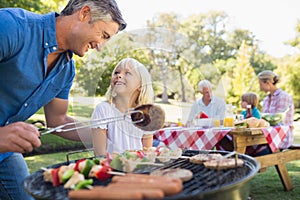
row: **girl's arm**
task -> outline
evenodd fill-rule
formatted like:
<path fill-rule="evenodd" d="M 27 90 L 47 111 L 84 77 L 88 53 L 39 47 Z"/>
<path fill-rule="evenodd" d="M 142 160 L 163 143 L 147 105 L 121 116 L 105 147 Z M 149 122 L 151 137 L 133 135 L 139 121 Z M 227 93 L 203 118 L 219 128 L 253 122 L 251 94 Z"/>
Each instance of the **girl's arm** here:
<path fill-rule="evenodd" d="M 152 147 L 153 143 L 153 135 L 151 134 L 145 134 L 144 136 L 143 134 L 142 143 L 143 147 L 150 148 L 148 147 Z"/>
<path fill-rule="evenodd" d="M 107 137 L 107 131 L 106 129 L 102 129 L 98 128 L 96 129 L 92 129 L 93 146 L 94 150 L 95 156 L 101 156 L 106 155 Z"/>

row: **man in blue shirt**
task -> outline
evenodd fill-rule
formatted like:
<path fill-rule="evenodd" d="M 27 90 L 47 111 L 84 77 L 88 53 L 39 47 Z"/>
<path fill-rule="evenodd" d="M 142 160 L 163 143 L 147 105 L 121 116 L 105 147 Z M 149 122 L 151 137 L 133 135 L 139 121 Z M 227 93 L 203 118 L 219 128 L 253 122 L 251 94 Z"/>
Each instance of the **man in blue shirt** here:
<path fill-rule="evenodd" d="M 52 13 L 42 15 L 33 13 L 17 8 L 0 9 L 0 97 L 0 199 L 10 199 L 23 200 L 32 198 L 23 190 L 22 183 L 25 177 L 29 175 L 26 163 L 22 157 L 22 153 L 28 152 L 41 145 L 38 130 L 33 126 L 24 122 L 27 119 L 43 106 L 48 128 L 75 121 L 71 117 L 67 116 L 68 100 L 69 93 L 75 74 L 74 62 L 72 58 L 74 52 L 77 56 L 82 56 L 90 49 L 101 50 L 101 46 L 110 38 L 125 28 L 126 24 L 114 0 L 71 0 L 60 14 Z M 62 134 L 64 138 L 78 141 L 82 139 L 76 131 Z M 91 136 L 87 135 L 85 139 L 89 140 Z"/>

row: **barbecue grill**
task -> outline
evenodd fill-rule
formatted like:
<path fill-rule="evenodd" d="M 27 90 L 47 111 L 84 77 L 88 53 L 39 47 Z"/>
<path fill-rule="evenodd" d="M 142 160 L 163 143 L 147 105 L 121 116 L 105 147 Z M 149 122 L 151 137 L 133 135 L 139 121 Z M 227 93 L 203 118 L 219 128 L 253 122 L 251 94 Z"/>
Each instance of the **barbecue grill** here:
<path fill-rule="evenodd" d="M 164 200 L 195 199 L 233 200 L 247 200 L 250 193 L 250 181 L 257 173 L 260 167 L 258 161 L 248 155 L 238 154 L 238 158 L 242 159 L 244 163 L 243 167 L 239 167 L 225 170 L 214 170 L 205 168 L 204 165 L 190 163 L 188 159 L 181 158 L 168 162 L 162 167 L 152 166 L 148 166 L 142 169 L 136 170 L 133 173 L 149 173 L 154 170 L 163 168 L 183 168 L 191 170 L 194 174 L 192 179 L 190 181 L 184 182 L 182 192 L 176 195 L 165 197 Z M 43 177 L 43 171 L 39 170 L 26 178 L 24 181 L 24 187 L 27 192 L 37 199 L 46 200 L 68 200 L 68 190 L 63 188 L 63 186 L 53 187 L 51 183 L 44 182 Z M 205 154 L 208 153 L 221 153 L 223 156 L 231 152 L 223 151 L 209 151 L 187 150 L 183 150 L 183 156 L 192 156 L 201 153 Z M 109 179 L 103 182 L 95 179 L 94 182 L 95 185 L 106 185 L 110 183 L 111 179 Z M 48 168 L 55 168 L 69 163 L 68 162 L 52 165 Z"/>

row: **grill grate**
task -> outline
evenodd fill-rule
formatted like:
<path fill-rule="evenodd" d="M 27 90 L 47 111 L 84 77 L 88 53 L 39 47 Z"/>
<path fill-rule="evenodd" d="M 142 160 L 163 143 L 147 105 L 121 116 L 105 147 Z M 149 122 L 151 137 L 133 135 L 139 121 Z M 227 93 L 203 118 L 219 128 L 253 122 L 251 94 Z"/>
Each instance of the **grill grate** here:
<path fill-rule="evenodd" d="M 242 154 L 238 157 L 244 161 L 244 166 L 232 169 L 224 170 L 214 170 L 205 168 L 204 165 L 190 163 L 188 159 L 179 159 L 168 162 L 164 167 L 150 166 L 135 171 L 135 173 L 149 173 L 155 169 L 176 168 L 183 168 L 191 170 L 193 173 L 193 178 L 189 181 L 183 183 L 183 191 L 177 195 L 165 197 L 166 200 L 185 199 L 207 199 L 206 194 L 219 192 L 225 188 L 229 188 L 238 184 L 250 178 L 256 174 L 259 168 L 258 162 L 251 157 Z M 57 200 L 68 200 L 67 195 L 68 191 L 61 186 L 55 188 L 49 183 L 44 183 L 42 176 L 42 171 L 38 171 L 27 178 L 24 185 L 25 189 L 37 199 L 53 199 L 54 194 Z M 185 150 L 183 153 L 184 156 L 192 156 L 201 153 L 209 153 L 213 151 L 207 151 Z M 94 185 L 106 185 L 110 183 L 111 179 L 102 182 L 94 178 Z M 224 155 L 229 153 L 228 152 L 214 151 Z M 57 167 L 64 163 L 53 165 L 53 167 Z M 220 199 L 224 199 L 224 190 L 222 196 Z"/>
<path fill-rule="evenodd" d="M 253 159 L 248 159 L 251 157 L 245 157 L 245 155 L 238 155 L 240 159 L 244 160 L 244 166 L 231 169 L 223 170 L 217 170 L 209 169 L 205 168 L 203 164 L 195 164 L 191 163 L 188 159 L 181 159 L 173 160 L 168 163 L 163 167 L 157 167 L 151 166 L 144 168 L 141 170 L 136 170 L 135 173 L 148 173 L 156 169 L 179 168 L 183 168 L 191 170 L 193 173 L 193 178 L 189 181 L 184 183 L 184 187 L 183 191 L 179 194 L 171 197 L 167 197 L 164 199 L 184 199 L 188 198 L 192 196 L 198 196 L 207 193 L 213 192 L 240 182 L 247 178 L 250 174 L 257 171 L 257 166 L 254 165 Z M 216 152 L 220 153 L 223 155 L 228 154 L 228 152 L 218 151 L 205 151 L 189 150 L 185 150 L 182 155 L 190 157 L 200 153 L 207 154 L 205 153 Z"/>

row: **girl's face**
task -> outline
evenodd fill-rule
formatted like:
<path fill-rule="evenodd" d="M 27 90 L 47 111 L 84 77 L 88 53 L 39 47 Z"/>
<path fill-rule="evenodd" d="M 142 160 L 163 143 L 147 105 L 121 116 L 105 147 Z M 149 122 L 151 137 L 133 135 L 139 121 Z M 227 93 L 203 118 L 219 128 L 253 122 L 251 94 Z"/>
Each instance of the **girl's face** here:
<path fill-rule="evenodd" d="M 111 86 L 113 90 L 116 94 L 124 96 L 125 95 L 132 96 L 136 91 L 137 93 L 140 91 L 141 87 L 141 79 L 138 73 L 132 67 L 132 66 L 125 67 L 122 65 L 121 65 L 116 68 L 112 78 L 111 79 Z"/>
<path fill-rule="evenodd" d="M 248 104 L 246 101 L 242 101 L 241 103 L 241 107 L 244 108 L 246 108 Z"/>

